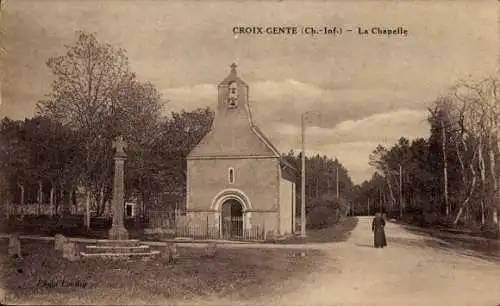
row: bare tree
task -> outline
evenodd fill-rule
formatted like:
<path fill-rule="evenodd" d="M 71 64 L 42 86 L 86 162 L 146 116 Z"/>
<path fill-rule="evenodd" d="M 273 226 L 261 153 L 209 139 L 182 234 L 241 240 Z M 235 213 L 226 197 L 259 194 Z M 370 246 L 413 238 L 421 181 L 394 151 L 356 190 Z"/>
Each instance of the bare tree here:
<path fill-rule="evenodd" d="M 499 102 L 497 98 L 498 81 L 490 78 L 475 83 L 465 82 L 459 82 L 453 91 L 453 96 L 455 100 L 455 109 L 458 113 L 457 120 L 457 124 L 460 129 L 462 147 L 473 146 L 474 153 L 469 161 L 460 160 L 461 166 L 468 163 L 472 176 L 472 182 L 476 182 L 476 171 L 478 171 L 481 184 L 480 206 L 481 212 L 481 218 L 484 224 L 486 216 L 493 220 L 492 212 L 498 210 L 498 171 L 496 166 L 499 155 L 498 135 L 500 128 L 498 123 L 499 107 Z M 463 204 L 455 220 L 456 224 L 463 210 L 464 206 Z"/>
<path fill-rule="evenodd" d="M 446 213 L 447 217 L 450 213 L 449 201 L 448 190 L 448 178 L 447 163 L 448 165 L 447 158 L 447 154 L 446 139 L 447 141 L 446 131 L 445 127 L 444 120 L 441 119 L 442 140 L 441 140 L 443 155 L 443 169 L 444 183 L 443 181 L 444 187 L 444 195 L 446 211 Z"/>

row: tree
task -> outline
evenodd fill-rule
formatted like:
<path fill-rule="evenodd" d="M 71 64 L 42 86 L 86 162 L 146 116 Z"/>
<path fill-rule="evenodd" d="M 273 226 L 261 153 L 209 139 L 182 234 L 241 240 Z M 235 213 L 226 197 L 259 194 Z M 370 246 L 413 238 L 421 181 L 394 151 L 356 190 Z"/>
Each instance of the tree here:
<path fill-rule="evenodd" d="M 37 185 L 39 195 L 44 191 L 40 188 L 50 183 L 51 187 L 51 204 L 53 204 L 55 189 L 67 182 L 77 181 L 81 172 L 81 153 L 78 134 L 47 118 L 41 117 L 35 117 L 21 121 L 13 121 L 6 118 L 1 123 L 0 138 L 2 145 L 0 152 L 0 164 L 4 172 L 6 179 L 10 180 L 10 194 L 14 190 L 29 191 L 32 185 Z M 59 198 L 56 202 L 56 212 L 58 203 L 65 203 L 65 209 L 69 210 L 69 201 L 63 201 L 65 188 L 60 188 Z M 21 195 L 21 203 L 25 197 Z M 43 199 L 38 196 L 39 203 Z"/>
<path fill-rule="evenodd" d="M 149 158 L 145 159 L 143 176 L 135 174 L 132 184 L 139 191 L 144 202 L 148 202 L 151 195 L 159 196 L 162 191 L 170 191 L 176 194 L 185 194 L 186 175 L 187 169 L 186 158 L 189 153 L 201 140 L 208 132 L 213 124 L 214 112 L 208 108 L 194 110 L 190 112 L 183 111 L 179 113 L 173 113 L 160 124 L 159 131 L 148 153 Z M 175 204 L 167 199 L 168 206 Z"/>
<path fill-rule="evenodd" d="M 1 143 L 0 154 L 1 167 L 8 183 L 11 196 L 17 193 L 12 190 L 20 190 L 22 199 L 24 200 L 24 184 L 30 179 L 29 170 L 30 169 L 31 157 L 28 151 L 26 143 L 23 138 L 22 126 L 22 122 L 18 121 L 13 121 L 5 117 L 2 121 L 2 128 L 0 136 Z"/>
<path fill-rule="evenodd" d="M 485 214 L 487 214 L 490 222 L 495 220 L 498 224 L 498 212 L 500 208 L 498 181 L 499 172 L 497 167 L 499 155 L 499 145 L 498 136 L 500 129 L 498 116 L 500 115 L 500 105 L 498 97 L 499 80 L 492 78 L 488 78 L 475 82 L 459 82 L 452 92 L 457 104 L 461 106 L 461 112 L 462 116 L 460 117 L 461 127 L 468 133 L 469 141 L 475 144 L 477 159 L 477 169 L 480 175 L 481 183 L 481 194 L 484 196 L 480 199 L 482 214 L 482 220 L 484 224 Z"/>
<path fill-rule="evenodd" d="M 129 158 L 136 167 L 142 167 L 140 160 L 145 158 L 144 149 L 153 142 L 160 122 L 162 105 L 161 96 L 152 84 L 138 81 L 134 73 L 130 71 L 129 63 L 124 50 L 115 48 L 109 44 L 99 42 L 93 34 L 78 31 L 76 44 L 66 46 L 66 54 L 49 58 L 47 64 L 55 77 L 52 88 L 46 99 L 38 102 L 38 113 L 52 119 L 73 130 L 78 131 L 82 140 L 82 150 L 85 154 L 83 161 L 82 182 L 89 197 L 91 193 L 100 212 L 106 200 L 111 196 L 113 156 L 111 144 L 116 135 L 122 135 L 129 143 L 132 154 Z"/>

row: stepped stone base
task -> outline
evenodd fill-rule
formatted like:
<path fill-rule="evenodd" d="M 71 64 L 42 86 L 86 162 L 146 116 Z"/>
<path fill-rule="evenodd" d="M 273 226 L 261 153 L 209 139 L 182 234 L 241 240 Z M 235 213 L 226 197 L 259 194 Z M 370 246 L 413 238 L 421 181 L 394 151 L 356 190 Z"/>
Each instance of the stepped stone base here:
<path fill-rule="evenodd" d="M 107 258 L 124 259 L 139 258 L 143 258 L 145 257 L 150 258 L 155 257 L 155 256 L 160 254 L 160 252 L 158 251 L 150 251 L 146 253 L 92 253 L 88 253 L 82 252 L 80 253 L 83 258 Z"/>
<path fill-rule="evenodd" d="M 85 246 L 85 251 L 79 254 L 84 258 L 114 258 L 118 259 L 141 258 L 151 258 L 155 257 L 161 253 L 158 251 L 152 251 L 148 245 L 141 245 L 139 240 L 97 240 L 97 245 L 89 245 Z"/>
<path fill-rule="evenodd" d="M 140 241 L 137 239 L 117 240 L 107 239 L 103 239 L 101 240 L 97 240 L 97 246 L 118 246 L 116 247 L 123 246 L 129 246 L 131 247 L 140 245 Z"/>

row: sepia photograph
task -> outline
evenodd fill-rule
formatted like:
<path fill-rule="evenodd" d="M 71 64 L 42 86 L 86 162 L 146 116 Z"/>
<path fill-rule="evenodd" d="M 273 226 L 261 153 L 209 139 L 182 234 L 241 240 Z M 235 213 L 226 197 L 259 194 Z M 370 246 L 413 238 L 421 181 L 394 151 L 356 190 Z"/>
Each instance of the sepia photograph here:
<path fill-rule="evenodd" d="M 400 306 L 423 305 L 500 306 L 500 2 L 495 0 L 327 0 L 205 0 L 0 0 L 0 245 L 0 305 L 347 305 Z"/>

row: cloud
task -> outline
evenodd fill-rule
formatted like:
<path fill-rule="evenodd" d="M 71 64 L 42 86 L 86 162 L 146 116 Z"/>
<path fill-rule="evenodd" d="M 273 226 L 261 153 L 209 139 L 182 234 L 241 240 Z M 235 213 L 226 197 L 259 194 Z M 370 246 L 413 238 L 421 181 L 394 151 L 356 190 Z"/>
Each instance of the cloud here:
<path fill-rule="evenodd" d="M 355 120 L 347 120 L 339 123 L 330 129 L 313 125 L 315 120 L 311 120 L 306 128 L 306 141 L 308 146 L 317 147 L 322 147 L 326 144 L 338 144 L 358 142 L 396 142 L 399 138 L 404 137 L 411 139 L 428 136 L 429 131 L 429 127 L 426 119 L 427 115 L 425 111 L 420 111 L 404 109 L 400 109 L 395 111 L 380 113 Z M 270 134 L 271 139 L 279 144 L 282 143 L 292 147 L 299 147 L 300 135 L 300 126 L 296 123 L 268 123 L 262 124 L 263 130 Z"/>
<path fill-rule="evenodd" d="M 305 111 L 322 113 L 316 124 L 322 127 L 332 127 L 345 120 L 354 120 L 380 112 L 393 111 L 402 108 L 415 109 L 419 110 L 424 109 L 428 102 L 437 96 L 438 90 L 429 90 L 428 98 L 415 100 L 413 97 L 422 95 L 416 94 L 416 90 L 411 88 L 403 89 L 385 88 L 381 87 L 371 88 L 367 87 L 361 88 L 323 88 L 294 80 L 288 80 L 280 82 L 265 81 L 255 83 L 250 92 L 256 117 L 261 121 L 297 122 L 298 114 Z"/>
<path fill-rule="evenodd" d="M 396 111 L 381 113 L 355 120 L 342 121 L 333 128 L 325 128 L 314 126 L 306 129 L 306 141 L 308 154 L 318 154 L 337 157 L 348 170 L 354 182 L 358 183 L 370 177 L 373 171 L 368 165 L 368 157 L 378 144 L 389 146 L 395 144 L 399 138 L 404 137 L 411 139 L 429 136 L 429 126 L 426 120 L 427 112 L 404 109 Z M 273 126 L 265 126 L 263 129 L 282 151 L 288 151 L 290 147 L 300 150 L 300 127 L 289 124 L 277 124 Z"/>
<path fill-rule="evenodd" d="M 300 113 L 306 111 L 318 112 L 322 114 L 315 124 L 322 127 L 330 128 L 341 122 L 348 120 L 356 120 L 380 112 L 388 112 L 403 108 L 419 110 L 424 110 L 427 103 L 438 95 L 439 91 L 427 87 L 424 100 L 412 98 L 416 96 L 423 96 L 415 94 L 415 89 L 399 89 L 378 87 L 374 88 L 325 88 L 291 79 L 281 81 L 260 81 L 249 83 L 250 89 L 250 101 L 252 110 L 258 123 L 278 122 L 296 124 L 300 121 Z M 215 84 L 201 84 L 188 87 L 172 88 L 163 90 L 166 99 L 170 100 L 170 109 L 187 109 L 195 107 L 216 106 L 217 89 Z"/>
<path fill-rule="evenodd" d="M 167 89 L 163 91 L 164 98 L 168 101 L 167 107 L 167 112 L 178 112 L 184 109 L 184 110 L 189 111 L 198 108 L 203 108 L 208 106 L 214 108 L 217 102 L 217 87 L 212 84 L 199 84 L 199 85 Z"/>
<path fill-rule="evenodd" d="M 428 134 L 427 112 L 407 109 L 398 109 L 400 110 L 376 114 L 356 120 L 350 120 L 342 121 L 332 128 L 325 128 L 314 125 L 313 119 L 308 123 L 309 127 L 306 128 L 308 141 L 314 143 L 326 139 L 333 143 L 340 143 L 356 141 L 376 141 L 395 140 L 401 137 L 415 138 L 424 136 Z M 298 126 L 293 124 L 276 124 L 274 127 L 281 135 L 286 136 L 298 135 L 300 131 Z"/>
<path fill-rule="evenodd" d="M 368 156 L 378 144 L 392 145 L 401 137 L 412 139 L 428 136 L 427 112 L 419 102 L 410 103 L 411 98 L 403 98 L 405 92 L 389 91 L 382 89 L 366 89 L 366 91 L 353 89 L 337 89 L 327 90 L 308 84 L 289 79 L 282 82 L 266 81 L 249 84 L 252 109 L 257 123 L 276 146 L 283 151 L 300 148 L 300 113 L 307 110 L 317 110 L 308 114 L 306 137 L 308 152 L 336 156 L 346 166 L 355 182 L 359 182 L 370 177 L 372 172 L 368 165 Z M 217 102 L 217 86 L 203 84 L 192 86 L 164 90 L 165 98 L 170 100 L 168 111 L 190 110 L 198 107 L 215 106 Z M 347 103 L 327 103 L 335 96 L 342 96 Z M 374 102 L 372 108 L 369 99 L 387 102 Z M 400 104 L 394 101 L 407 101 Z"/>

